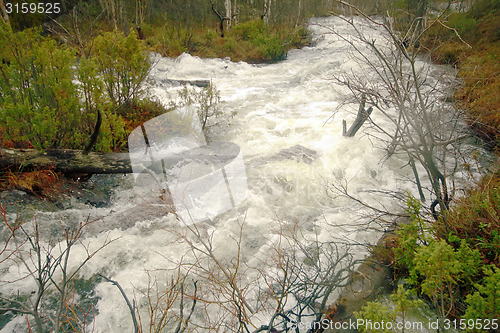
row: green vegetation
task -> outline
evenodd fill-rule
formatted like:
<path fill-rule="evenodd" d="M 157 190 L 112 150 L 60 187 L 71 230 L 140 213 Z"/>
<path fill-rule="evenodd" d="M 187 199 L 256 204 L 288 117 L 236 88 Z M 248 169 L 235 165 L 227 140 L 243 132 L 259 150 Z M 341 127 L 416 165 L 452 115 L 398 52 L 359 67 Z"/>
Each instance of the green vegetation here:
<path fill-rule="evenodd" d="M 27 30 L 13 34 L 5 23 L 0 22 L 0 44 L 5 46 L 0 51 L 0 57 L 4 60 L 0 67 L 0 71 L 3 78 L 0 82 L 0 125 L 4 130 L 4 140 L 9 140 L 18 144 L 22 142 L 28 142 L 36 148 L 43 149 L 61 146 L 76 147 L 82 144 L 84 139 L 80 134 L 78 124 L 86 122 L 85 115 L 80 114 L 77 88 L 72 82 L 74 75 L 72 69 L 74 54 L 70 49 L 64 46 L 59 47 L 54 41 L 41 36 L 38 29 Z"/>
<path fill-rule="evenodd" d="M 37 149 L 67 148 L 82 149 L 87 145 L 94 128 L 98 112 L 102 112 L 102 122 L 99 135 L 95 146 L 98 151 L 118 151 L 126 148 L 126 139 L 128 134 L 139 121 L 144 121 L 166 111 L 157 103 L 147 100 L 141 86 L 150 68 L 149 58 L 141 43 L 132 32 L 127 36 L 118 32 L 108 32 L 94 38 L 92 51 L 88 57 L 80 57 L 78 65 L 75 52 L 65 45 L 59 45 L 53 40 L 42 36 L 39 29 L 29 29 L 19 32 L 13 32 L 3 21 L 0 25 L 0 44 L 9 46 L 0 50 L 0 57 L 4 60 L 0 65 L 0 72 L 3 78 L 0 82 L 0 124 L 2 145 L 13 147 L 33 147 Z"/>
<path fill-rule="evenodd" d="M 410 271 L 411 283 L 419 288 L 423 294 L 430 298 L 443 319 L 455 310 L 455 300 L 459 298 L 459 294 L 457 290 L 458 284 L 465 285 L 470 285 L 472 277 L 476 274 L 480 264 L 479 252 L 476 250 L 471 250 L 465 241 L 462 241 L 460 247 L 456 250 L 443 239 L 433 240 L 427 245 L 419 247 L 416 252 L 414 260 L 414 268 Z"/>
<path fill-rule="evenodd" d="M 193 29 L 177 28 L 168 24 L 161 27 L 153 27 L 149 25 L 143 25 L 143 34 L 148 48 L 165 56 L 175 57 L 185 52 L 195 56 L 214 58 L 221 58 L 230 57 L 232 61 L 244 61 L 252 63 L 273 62 L 285 59 L 288 49 L 301 47 L 310 43 L 310 37 L 305 27 L 298 27 L 289 31 L 286 27 L 267 27 L 262 20 L 252 20 L 236 25 L 225 33 L 223 38 L 216 29 L 211 28 L 203 29 Z"/>
<path fill-rule="evenodd" d="M 231 57 L 232 61 L 271 62 L 283 59 L 288 49 L 303 46 L 310 42 L 307 31 L 304 27 L 305 20 L 313 16 L 327 14 L 334 6 L 335 0 L 313 0 L 309 1 L 295 0 L 272 1 L 268 0 L 192 0 L 188 1 L 182 0 L 163 1 L 157 0 L 94 0 L 82 2 L 68 0 L 65 13 L 57 18 L 57 22 L 47 22 L 44 27 L 62 42 L 74 47 L 80 55 L 86 55 L 92 48 L 92 40 L 103 31 L 117 30 L 127 34 L 132 30 L 137 30 L 139 39 L 145 39 L 149 50 L 157 52 L 165 56 L 177 56 L 184 52 L 203 57 Z M 41 21 L 36 13 L 28 13 L 21 16 L 14 13 L 10 15 L 10 24 L 16 31 L 38 25 Z M 236 30 L 248 24 L 253 27 L 258 26 L 259 36 L 253 34 L 251 39 L 243 38 Z M 29 0 L 35 3 L 43 0 Z"/>
<path fill-rule="evenodd" d="M 134 114 L 130 109 L 141 109 L 145 95 L 142 85 L 151 66 L 148 56 L 133 31 L 127 36 L 117 31 L 105 33 L 95 38 L 89 57 L 81 59 L 79 69 L 78 77 L 81 82 L 86 111 L 93 114 L 95 110 L 102 113 L 101 137 L 96 146 L 98 150 L 103 151 L 111 150 L 116 151 L 126 148 L 127 136 L 134 129 L 126 126 L 127 122 L 134 124 Z"/>
<path fill-rule="evenodd" d="M 487 318 L 491 319 L 496 318 L 498 319 L 500 311 L 500 268 L 491 265 L 484 267 L 484 277 L 482 283 L 476 284 L 475 287 L 476 291 L 472 294 L 467 295 L 466 302 L 468 306 L 464 318 L 468 320 L 472 319 L 474 320 L 478 318 Z M 472 331 L 481 331 L 476 329 Z"/>

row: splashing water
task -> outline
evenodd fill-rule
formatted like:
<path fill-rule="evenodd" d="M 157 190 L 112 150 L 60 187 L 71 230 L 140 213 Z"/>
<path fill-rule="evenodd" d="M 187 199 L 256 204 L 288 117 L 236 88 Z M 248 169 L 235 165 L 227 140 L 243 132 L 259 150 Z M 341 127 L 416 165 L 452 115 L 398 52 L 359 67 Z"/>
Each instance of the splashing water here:
<path fill-rule="evenodd" d="M 242 62 L 234 63 L 227 59 L 202 59 L 185 54 L 173 60 L 154 56 L 155 65 L 151 75 L 153 82 L 149 92 L 167 106 L 180 89 L 171 80 L 211 80 L 221 94 L 223 116 L 212 119 L 207 139 L 213 142 L 232 142 L 240 147 L 246 171 L 248 190 L 245 201 L 213 219 L 195 224 L 195 232 L 208 235 L 215 255 L 230 268 L 237 252 L 246 272 L 238 272 L 239 283 L 244 286 L 258 286 L 256 267 L 273 271 L 275 267 L 262 268 L 285 226 L 295 228 L 300 242 L 305 245 L 312 241 L 327 242 L 334 240 L 358 244 L 375 243 L 380 234 L 375 226 L 369 225 L 361 218 L 369 212 L 345 197 L 334 197 L 326 190 L 329 183 L 336 181 L 347 184 L 352 194 L 371 205 L 397 211 L 399 206 L 392 197 L 373 194 L 394 191 L 418 194 L 413 182 L 413 174 L 405 158 L 396 155 L 386 160 L 384 151 L 374 147 L 368 136 L 360 133 L 354 138 L 342 137 L 342 118 L 351 124 L 359 105 L 347 104 L 337 109 L 350 93 L 349 89 L 332 81 L 333 75 L 343 72 L 364 70 L 361 65 L 352 60 L 349 46 L 322 26 L 334 27 L 339 34 L 348 35 L 352 32 L 347 24 L 336 18 L 313 19 L 311 27 L 317 39 L 315 46 L 290 51 L 286 60 L 276 64 L 252 65 Z M 178 241 L 192 232 L 179 224 L 161 200 L 146 201 L 147 194 L 133 189 L 133 176 L 124 177 L 113 176 L 114 187 L 111 206 L 97 208 L 76 201 L 66 209 L 56 212 L 37 212 L 39 224 L 56 224 L 61 221 L 101 218 L 88 228 L 85 243 L 99 245 L 107 236 L 116 240 L 96 254 L 82 270 L 81 276 L 88 279 L 97 272 L 117 280 L 129 296 L 137 298 L 143 323 L 148 322 L 145 306 L 148 282 L 152 275 L 167 283 L 181 257 L 192 258 L 191 245 Z M 128 308 L 116 287 L 103 281 L 95 285 L 98 298 L 95 326 L 101 332 L 118 332 L 131 331 L 132 325 Z M 11 284 L 2 284 L 2 292 L 15 295 L 18 290 L 29 291 L 35 288 L 31 280 L 24 280 Z M 16 274 L 16 269 L 3 269 L 3 281 L 12 280 Z M 83 248 L 74 247 L 75 264 L 86 255 Z M 257 298 L 256 291 L 247 287 L 246 296 L 251 304 Z M 202 313 L 195 313 L 193 320 L 204 321 Z M 15 320 L 0 332 L 12 331 Z M 267 317 L 255 315 L 255 325 Z M 361 257 L 366 253 L 359 247 L 356 256 Z M 199 239 L 193 239 L 195 245 L 200 246 Z M 93 177 L 96 183 L 105 178 Z"/>

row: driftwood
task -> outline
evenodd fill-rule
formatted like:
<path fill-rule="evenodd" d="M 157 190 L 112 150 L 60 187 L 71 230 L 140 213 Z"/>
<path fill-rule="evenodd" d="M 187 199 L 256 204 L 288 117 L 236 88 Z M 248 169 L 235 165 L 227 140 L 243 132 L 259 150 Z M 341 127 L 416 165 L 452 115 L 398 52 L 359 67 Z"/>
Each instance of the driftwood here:
<path fill-rule="evenodd" d="M 347 121 L 343 120 L 343 136 L 350 137 L 354 137 L 357 132 L 372 113 L 373 109 L 372 107 L 369 107 L 368 110 L 365 110 L 366 97 L 363 95 L 359 108 L 357 116 L 354 122 L 349 129 L 350 130 L 346 130 L 346 122 Z"/>

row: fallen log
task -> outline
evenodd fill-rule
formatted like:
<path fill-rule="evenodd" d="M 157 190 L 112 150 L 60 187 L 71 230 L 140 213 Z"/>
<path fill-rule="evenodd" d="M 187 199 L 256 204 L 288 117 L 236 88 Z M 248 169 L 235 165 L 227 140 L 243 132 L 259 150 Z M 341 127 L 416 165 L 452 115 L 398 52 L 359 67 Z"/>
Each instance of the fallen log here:
<path fill-rule="evenodd" d="M 132 168 L 128 153 L 91 153 L 84 155 L 82 151 L 78 150 L 61 149 L 53 150 L 39 151 L 32 149 L 12 149 L 0 148 L 0 170 L 21 171 L 28 171 L 43 168 L 52 168 L 57 172 L 61 172 L 69 174 L 85 173 L 86 174 L 103 174 L 132 173 Z"/>
<path fill-rule="evenodd" d="M 59 149 L 55 150 L 38 151 L 33 149 L 14 149 L 0 148 L 0 170 L 21 171 L 28 171 L 37 169 L 50 168 L 57 172 L 68 174 L 109 174 L 130 173 L 134 172 L 133 165 L 138 170 L 149 168 L 154 172 L 159 166 L 169 168 L 180 163 L 186 163 L 196 160 L 222 165 L 231 161 L 239 154 L 240 148 L 236 144 L 227 142 L 216 142 L 208 145 L 191 149 L 175 154 L 168 154 L 164 156 L 157 156 L 155 164 L 151 162 L 149 153 L 144 153 L 139 156 L 133 154 L 134 164 L 132 165 L 129 153 L 98 153 L 92 152 L 86 155 L 80 150 Z"/>

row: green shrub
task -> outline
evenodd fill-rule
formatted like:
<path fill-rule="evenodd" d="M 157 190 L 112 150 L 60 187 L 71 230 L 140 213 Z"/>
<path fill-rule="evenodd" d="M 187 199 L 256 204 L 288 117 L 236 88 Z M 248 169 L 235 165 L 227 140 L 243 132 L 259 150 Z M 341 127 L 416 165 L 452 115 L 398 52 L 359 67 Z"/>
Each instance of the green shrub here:
<path fill-rule="evenodd" d="M 263 39 L 260 45 L 260 48 L 264 58 L 265 59 L 272 62 L 286 59 L 286 51 L 282 42 L 280 38 L 276 36 L 270 36 Z"/>
<path fill-rule="evenodd" d="M 286 50 L 281 37 L 277 31 L 272 31 L 266 26 L 262 20 L 252 20 L 239 24 L 233 28 L 230 35 L 241 43 L 248 42 L 259 49 L 261 60 L 272 62 L 282 60 L 286 58 Z M 230 51 L 236 51 L 236 45 L 230 45 L 230 48 L 226 47 Z"/>
<path fill-rule="evenodd" d="M 236 51 L 238 47 L 238 43 L 237 42 L 234 38 L 230 37 L 226 37 L 225 40 L 224 45 L 224 49 L 229 52 L 234 52 Z"/>
<path fill-rule="evenodd" d="M 147 75 L 151 66 L 148 54 L 144 50 L 133 29 L 127 37 L 119 31 L 107 32 L 95 38 L 91 56 L 97 64 L 98 72 L 104 84 L 106 96 L 115 108 L 129 101 L 134 101 L 142 97 L 144 92 L 141 86 Z"/>
<path fill-rule="evenodd" d="M 211 42 L 219 37 L 219 33 L 216 31 L 212 29 L 208 29 L 206 33 L 203 36 L 203 37 L 208 43 L 212 43 Z"/>
<path fill-rule="evenodd" d="M 145 95 L 143 84 L 151 66 L 150 60 L 134 30 L 127 36 L 118 31 L 108 32 L 96 37 L 90 57 L 81 59 L 78 71 L 78 77 L 80 81 L 85 110 L 95 119 L 98 110 L 103 117 L 98 140 L 94 148 L 100 151 L 117 151 L 125 149 L 127 145 L 127 136 L 130 129 L 128 123 L 137 123 L 136 115 L 133 111 Z"/>
<path fill-rule="evenodd" d="M 231 34 L 232 34 L 244 40 L 249 41 L 255 41 L 259 39 L 264 35 L 268 34 L 268 29 L 262 20 L 252 20 L 245 22 L 241 23 L 232 28 Z"/>
<path fill-rule="evenodd" d="M 80 111 L 77 89 L 73 82 L 74 74 L 73 68 L 75 56 L 71 50 L 63 46 L 59 46 L 52 40 L 41 37 L 39 29 L 32 29 L 13 33 L 7 25 L 0 23 L 0 44 L 5 46 L 0 51 L 0 56 L 4 61 L 0 66 L 1 74 L 3 78 L 0 82 L 0 126 L 4 128 L 9 139 L 15 143 L 26 141 L 32 144 L 35 148 L 42 149 L 63 147 L 78 148 L 82 146 L 84 139 L 81 132 L 81 123 L 88 116 Z"/>
<path fill-rule="evenodd" d="M 104 98 L 104 85 L 99 76 L 98 63 L 92 58 L 81 57 L 77 66 L 77 78 L 80 83 L 78 86 L 80 95 L 82 98 L 83 108 L 90 117 L 89 122 L 85 125 L 90 131 L 96 120 L 97 110 L 104 109 L 107 103 Z"/>
<path fill-rule="evenodd" d="M 101 124 L 99 139 L 96 144 L 96 151 L 121 151 L 127 147 L 127 138 L 128 134 L 125 129 L 126 127 L 126 123 L 124 119 L 119 115 L 113 112 L 115 110 L 109 108 L 101 111 L 103 113 L 102 126 Z"/>
<path fill-rule="evenodd" d="M 403 323 L 407 320 L 408 314 L 411 311 L 423 305 L 423 301 L 417 299 L 413 299 L 412 290 L 406 290 L 403 285 L 398 285 L 398 289 L 390 295 L 390 298 L 395 307 L 391 310 L 389 306 L 380 302 L 368 302 L 359 312 L 355 312 L 356 318 L 364 320 L 364 325 L 360 325 L 358 328 L 360 332 L 373 333 L 377 332 L 378 333 L 382 332 L 391 333 L 395 331 L 391 329 L 391 327 L 396 327 L 396 325 L 390 325 L 400 318 Z M 379 328 L 376 324 L 381 324 L 382 322 L 386 324 Z"/>
<path fill-rule="evenodd" d="M 496 319 L 500 320 L 500 268 L 490 265 L 492 266 L 484 267 L 484 278 L 482 284 L 476 284 L 476 290 L 473 294 L 467 295 L 466 302 L 468 305 L 464 318 L 468 320 L 472 319 L 474 321 L 479 318 L 483 320 L 486 319 Z M 477 328 L 469 331 L 485 331 Z"/>
<path fill-rule="evenodd" d="M 480 255 L 478 250 L 472 250 L 465 241 L 460 242 L 460 247 L 456 250 L 444 240 L 442 239 L 430 242 L 429 245 L 419 247 L 415 256 L 414 263 L 414 267 L 410 273 L 412 284 L 419 287 L 423 293 L 432 299 L 433 303 L 438 309 L 442 317 L 445 317 L 455 309 L 455 299 L 458 299 L 458 295 L 457 288 L 459 284 L 463 287 L 471 284 L 472 278 L 478 271 L 481 264 Z"/>
<path fill-rule="evenodd" d="M 0 126 L 4 131 L 2 140 L 9 140 L 15 145 L 31 145 L 38 149 L 59 148 L 83 149 L 88 143 L 95 126 L 98 112 L 102 114 L 102 123 L 95 148 L 101 151 L 120 150 L 126 147 L 128 112 L 135 106 L 140 105 L 145 94 L 142 84 L 150 68 L 149 57 L 144 51 L 141 43 L 133 31 L 127 37 L 118 32 L 108 32 L 96 38 L 90 57 L 82 57 L 76 66 L 76 57 L 73 51 L 66 47 L 57 45 L 55 41 L 41 36 L 40 31 L 35 29 L 13 33 L 7 25 L 0 23 L 0 44 L 8 46 L 0 50 L 0 57 L 4 60 L 0 65 L 0 74 L 3 78 L 0 82 Z M 131 118 L 137 117 L 132 113 Z"/>
<path fill-rule="evenodd" d="M 141 26 L 139 26 L 143 33 L 144 37 L 144 38 L 148 38 L 148 37 L 153 35 L 155 30 L 153 26 L 150 24 L 144 22 L 139 25 Z"/>
<path fill-rule="evenodd" d="M 430 231 L 425 220 L 421 214 L 422 207 L 420 201 L 412 196 L 407 196 L 406 203 L 407 208 L 406 212 L 409 216 L 410 220 L 409 223 L 402 224 L 399 230 L 396 231 L 396 245 L 393 249 L 395 263 L 395 267 L 401 271 L 408 273 L 414 269 L 414 260 L 416 253 L 420 246 L 425 245 L 431 240 L 430 235 Z"/>
<path fill-rule="evenodd" d="M 374 328 L 366 323 L 383 323 L 392 322 L 395 318 L 389 307 L 379 302 L 368 302 L 362 308 L 359 312 L 355 312 L 355 316 L 357 320 L 363 320 L 364 325 L 359 325 L 358 328 L 359 332 L 364 333 L 390 333 L 394 332 L 386 327 L 380 328 Z"/>

